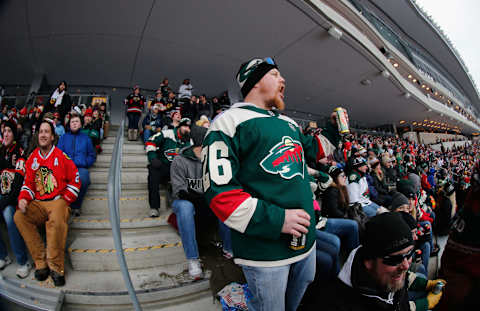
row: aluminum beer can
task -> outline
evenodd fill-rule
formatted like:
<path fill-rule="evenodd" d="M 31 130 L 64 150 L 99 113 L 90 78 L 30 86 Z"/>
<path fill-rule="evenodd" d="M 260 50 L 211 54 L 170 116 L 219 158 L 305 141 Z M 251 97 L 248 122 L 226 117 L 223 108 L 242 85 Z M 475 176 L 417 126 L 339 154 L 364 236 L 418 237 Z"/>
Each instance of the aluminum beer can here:
<path fill-rule="evenodd" d="M 304 234 L 302 233 L 300 237 L 296 237 L 292 235 L 292 238 L 289 245 L 290 249 L 295 250 L 299 250 L 305 248 L 306 242 L 306 234 Z"/>
<path fill-rule="evenodd" d="M 442 290 L 444 286 L 444 283 L 440 281 L 441 282 L 437 282 L 433 290 L 432 291 L 433 294 L 439 294 Z"/>
<path fill-rule="evenodd" d="M 349 126 L 346 115 L 346 111 L 345 109 L 341 107 L 337 107 L 334 111 L 335 113 L 336 121 L 338 128 L 339 133 L 342 134 L 346 134 L 350 133 Z"/>

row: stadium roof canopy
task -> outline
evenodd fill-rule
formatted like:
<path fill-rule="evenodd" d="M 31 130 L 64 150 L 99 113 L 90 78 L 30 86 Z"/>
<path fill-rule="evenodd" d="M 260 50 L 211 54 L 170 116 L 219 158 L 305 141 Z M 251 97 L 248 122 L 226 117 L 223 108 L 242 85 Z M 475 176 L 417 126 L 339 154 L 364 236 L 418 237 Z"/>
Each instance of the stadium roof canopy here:
<path fill-rule="evenodd" d="M 428 108 L 417 93 L 406 87 L 409 81 L 392 67 L 385 56 L 386 52 L 395 54 L 395 49 L 387 49 L 380 53 L 381 39 L 364 41 L 377 32 L 354 5 L 362 5 L 385 23 L 416 51 L 420 51 L 436 64 L 439 73 L 466 99 L 467 105 L 480 110 L 479 97 L 464 67 L 449 45 L 409 0 L 385 1 L 314 0 L 310 1 L 236 0 L 197 1 L 188 0 L 140 1 L 125 0 L 79 1 L 19 1 L 8 0 L 0 2 L 0 85 L 29 85 L 38 74 L 44 74 L 51 84 L 64 79 L 72 85 L 127 87 L 137 84 L 149 89 L 157 89 L 163 77 L 168 77 L 175 90 L 184 78 L 190 78 L 197 92 L 215 95 L 227 89 L 232 91 L 235 87 L 234 76 L 241 62 L 255 56 L 274 56 L 287 83 L 286 104 L 291 110 L 326 116 L 335 106 L 346 106 L 354 119 L 365 125 L 374 125 L 426 119 L 444 121 L 449 115 Z M 459 125 L 467 133 L 478 129 L 453 118 L 450 123 Z M 333 27 L 339 31 L 341 40 L 335 39 L 335 31 L 328 31 Z"/>

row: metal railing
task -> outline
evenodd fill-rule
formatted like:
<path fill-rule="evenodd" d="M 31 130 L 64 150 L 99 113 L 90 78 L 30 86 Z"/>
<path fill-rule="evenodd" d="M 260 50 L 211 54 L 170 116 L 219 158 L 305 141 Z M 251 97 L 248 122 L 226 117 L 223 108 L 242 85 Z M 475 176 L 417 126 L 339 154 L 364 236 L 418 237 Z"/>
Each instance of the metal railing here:
<path fill-rule="evenodd" d="M 140 305 L 129 274 L 124 254 L 120 229 L 120 222 L 119 207 L 121 187 L 122 154 L 123 141 L 124 137 L 125 114 L 122 114 L 122 120 L 116 137 L 112 155 L 111 164 L 108 177 L 108 202 L 110 217 L 110 221 L 112 229 L 112 233 L 117 256 L 118 263 L 131 300 L 136 311 L 141 311 L 142 309 Z"/>
<path fill-rule="evenodd" d="M 28 107 L 30 106 L 49 103 L 48 102 L 52 94 L 36 94 L 38 95 L 22 96 L 3 96 L 1 104 L 7 104 L 12 107 L 16 107 L 18 110 L 26 106 Z M 92 103 L 92 100 L 97 97 L 105 97 L 107 105 L 107 110 L 110 111 L 110 96 L 106 94 L 88 94 L 84 93 L 78 94 L 69 94 L 70 98 L 71 98 L 72 104 L 80 105 L 84 104 L 86 105 Z"/>

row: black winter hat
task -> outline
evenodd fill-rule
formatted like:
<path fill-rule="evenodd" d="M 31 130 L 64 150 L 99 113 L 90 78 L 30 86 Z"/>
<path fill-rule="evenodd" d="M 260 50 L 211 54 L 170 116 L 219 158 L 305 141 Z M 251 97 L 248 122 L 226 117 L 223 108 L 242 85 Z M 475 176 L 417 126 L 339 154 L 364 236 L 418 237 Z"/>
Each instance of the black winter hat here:
<path fill-rule="evenodd" d="M 411 214 L 404 212 L 398 212 L 402 217 L 405 222 L 406 222 L 410 229 L 411 230 L 416 229 L 417 227 L 417 223 L 415 219 Z"/>
<path fill-rule="evenodd" d="M 272 58 L 268 57 L 263 59 L 259 58 L 255 58 L 250 60 L 246 62 L 241 65 L 239 71 L 237 72 L 236 79 L 241 89 L 242 97 L 246 97 L 250 91 L 263 77 L 269 71 L 274 68 L 279 68 Z"/>
<path fill-rule="evenodd" d="M 408 180 L 401 180 L 397 183 L 396 190 L 401 193 L 408 198 L 414 198 L 416 193 L 413 184 Z"/>
<path fill-rule="evenodd" d="M 366 258 L 378 258 L 383 257 L 401 250 L 413 244 L 413 240 L 410 228 L 399 213 L 391 212 L 387 212 L 375 216 L 368 221 L 366 225 L 364 244 Z"/>
<path fill-rule="evenodd" d="M 178 127 L 185 126 L 191 127 L 191 120 L 188 118 L 182 118 L 179 123 L 178 126 Z"/>
<path fill-rule="evenodd" d="M 399 192 L 395 192 L 392 197 L 392 201 L 390 206 L 390 210 L 392 211 L 396 211 L 395 210 L 403 205 L 408 205 L 409 203 L 409 201 L 407 197 L 403 194 Z"/>
<path fill-rule="evenodd" d="M 14 140 L 18 139 L 17 138 L 17 127 L 13 120 L 7 120 L 2 123 L 4 123 L 4 127 L 9 127 L 11 130 L 13 134 Z"/>
<path fill-rule="evenodd" d="M 336 166 L 330 166 L 328 170 L 328 174 L 332 177 L 333 180 L 337 180 L 336 179 L 343 171 L 342 169 Z"/>
<path fill-rule="evenodd" d="M 202 146 L 203 140 L 207 131 L 207 128 L 201 127 L 195 125 L 194 127 L 193 125 L 190 134 L 190 136 L 193 142 L 193 147 L 195 147 Z"/>

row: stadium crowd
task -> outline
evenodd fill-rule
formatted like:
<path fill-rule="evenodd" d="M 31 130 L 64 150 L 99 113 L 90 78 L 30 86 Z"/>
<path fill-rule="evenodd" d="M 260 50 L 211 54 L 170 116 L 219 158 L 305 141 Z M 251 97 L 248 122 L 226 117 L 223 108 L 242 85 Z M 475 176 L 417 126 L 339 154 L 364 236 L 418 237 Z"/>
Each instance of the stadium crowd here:
<path fill-rule="evenodd" d="M 400 138 L 351 133 L 340 135 L 334 114 L 323 128 L 299 128 L 295 121 L 281 114 L 285 82 L 272 59 L 259 59 L 242 64 L 237 77 L 245 102 L 230 106 L 227 93 L 210 100 L 203 94 L 197 96 L 189 79 L 185 79 L 176 94 L 165 77 L 151 101 L 143 95 L 138 85 L 125 100 L 129 140 L 143 139 L 148 160 L 148 184 L 150 216 L 159 217 L 161 185 L 169 192 L 173 213 L 169 220 L 180 234 L 192 279 L 201 278 L 203 274 L 195 231 L 215 216 L 222 242 L 223 255 L 241 266 L 253 295 L 249 303 L 250 310 L 295 310 L 299 306 L 305 310 L 317 308 L 320 302 L 327 310 L 425 310 L 435 308 L 443 294 L 433 289 L 440 283 L 446 284 L 446 303 L 467 303 L 474 298 L 465 287 L 450 284 L 465 284 L 478 289 L 478 226 L 480 208 L 479 143 L 472 143 L 443 152 Z M 88 171 L 101 151 L 101 142 L 110 127 L 105 104 L 79 107 L 70 100 L 66 82 L 61 82 L 47 103 L 23 108 L 18 113 L 14 107 L 3 106 L 1 113 L 1 191 L 0 202 L 11 245 L 18 265 L 17 276 L 27 278 L 31 269 L 27 257 L 27 248 L 35 262 L 35 279 L 44 281 L 50 274 L 56 286 L 64 285 L 64 256 L 69 213 L 79 216 L 83 197 L 90 182 Z M 439 251 L 434 236 L 450 234 L 439 279 L 430 280 L 429 262 Z M 0 239 L 0 269 L 11 263 L 4 244 Z M 46 250 L 36 227 L 44 222 L 46 226 Z M 276 145 L 268 139 L 282 135 Z M 267 96 L 282 98 L 270 101 Z"/>

